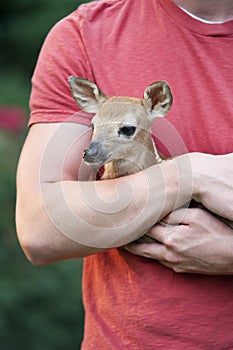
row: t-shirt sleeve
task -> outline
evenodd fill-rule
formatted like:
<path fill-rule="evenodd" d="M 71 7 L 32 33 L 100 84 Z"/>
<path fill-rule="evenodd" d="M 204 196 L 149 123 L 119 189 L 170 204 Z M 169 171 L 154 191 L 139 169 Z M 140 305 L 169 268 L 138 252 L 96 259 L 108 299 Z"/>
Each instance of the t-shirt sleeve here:
<path fill-rule="evenodd" d="M 58 122 L 74 122 L 89 125 L 92 115 L 81 111 L 79 107 L 73 99 L 67 78 L 71 75 L 79 76 L 93 81 L 93 76 L 91 72 L 91 67 L 86 50 L 82 27 L 85 20 L 82 13 L 78 9 L 55 25 L 51 30 L 46 38 L 41 50 L 32 79 L 32 87 L 30 99 L 30 117 L 28 125 L 30 126 L 35 123 Z"/>

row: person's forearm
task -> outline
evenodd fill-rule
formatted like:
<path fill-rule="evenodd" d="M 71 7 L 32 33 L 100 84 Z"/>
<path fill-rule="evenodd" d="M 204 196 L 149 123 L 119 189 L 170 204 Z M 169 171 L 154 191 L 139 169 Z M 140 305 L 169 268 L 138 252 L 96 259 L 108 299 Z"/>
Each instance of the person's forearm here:
<path fill-rule="evenodd" d="M 43 184 L 42 190 L 44 203 L 49 217 L 54 226 L 65 235 L 75 241 L 83 245 L 98 248 L 108 248 L 121 246 L 139 237 L 143 232 L 147 230 L 162 217 L 189 200 L 191 195 L 191 186 L 189 174 L 185 174 L 187 168 L 180 159 L 175 161 L 170 161 L 159 166 L 152 167 L 143 172 L 119 179 L 104 181 L 83 182 L 67 181 L 51 184 Z M 181 170 L 183 175 L 182 180 L 180 176 Z M 182 170 L 177 168 L 182 167 Z M 63 220 L 60 219 L 62 215 Z"/>
<path fill-rule="evenodd" d="M 156 222 L 173 210 L 188 202 L 192 194 L 192 185 L 189 156 L 185 155 L 176 159 L 175 161 L 171 160 L 152 167 L 142 172 L 123 178 L 103 181 L 85 182 L 67 181 L 51 183 L 42 183 L 41 188 L 41 197 L 38 192 L 38 205 L 34 205 L 34 213 L 26 213 L 27 229 L 31 227 L 34 231 L 32 236 L 34 241 L 36 236 L 43 241 L 39 246 L 38 254 L 43 261 L 39 264 L 47 263 L 59 260 L 85 256 L 105 249 L 121 246 L 136 239 L 146 231 Z M 33 223 L 37 217 L 38 226 Z M 37 248 L 31 254 L 37 255 Z M 27 253 L 30 255 L 30 246 Z M 43 250 L 42 259 L 40 254 Z M 42 235 L 41 232 L 47 233 Z"/>

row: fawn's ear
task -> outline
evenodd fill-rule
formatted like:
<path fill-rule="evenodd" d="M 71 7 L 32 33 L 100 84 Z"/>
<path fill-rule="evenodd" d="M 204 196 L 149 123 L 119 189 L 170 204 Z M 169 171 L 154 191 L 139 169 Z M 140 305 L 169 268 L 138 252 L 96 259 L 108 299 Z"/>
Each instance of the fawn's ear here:
<path fill-rule="evenodd" d="M 170 89 L 168 85 L 165 81 L 159 81 L 152 84 L 145 89 L 144 94 L 143 104 L 146 110 L 149 111 L 150 115 L 150 121 L 153 122 L 156 117 L 162 117 L 166 115 L 169 111 L 172 105 L 172 99 L 173 101 L 172 95 Z"/>
<path fill-rule="evenodd" d="M 105 102 L 107 98 L 105 94 L 100 90 L 96 84 L 80 77 L 70 76 L 68 79 L 72 94 L 75 100 L 80 107 L 80 108 L 89 113 L 97 113 L 101 105 Z"/>

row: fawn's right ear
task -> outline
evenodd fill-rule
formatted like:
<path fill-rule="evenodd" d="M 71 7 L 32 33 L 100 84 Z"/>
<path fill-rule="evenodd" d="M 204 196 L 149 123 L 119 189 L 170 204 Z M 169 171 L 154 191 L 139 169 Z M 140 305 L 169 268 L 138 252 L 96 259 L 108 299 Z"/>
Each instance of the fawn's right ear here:
<path fill-rule="evenodd" d="M 150 119 L 152 123 L 156 117 L 162 117 L 166 115 L 169 111 L 172 105 L 173 98 L 170 89 L 168 85 L 165 81 L 157 81 L 147 87 L 144 93 L 143 105 L 149 113 Z"/>
<path fill-rule="evenodd" d="M 101 105 L 106 101 L 107 97 L 98 87 L 97 85 L 90 81 L 79 77 L 71 76 L 68 79 L 72 94 L 75 100 L 80 107 L 80 108 L 89 113 L 97 113 Z"/>

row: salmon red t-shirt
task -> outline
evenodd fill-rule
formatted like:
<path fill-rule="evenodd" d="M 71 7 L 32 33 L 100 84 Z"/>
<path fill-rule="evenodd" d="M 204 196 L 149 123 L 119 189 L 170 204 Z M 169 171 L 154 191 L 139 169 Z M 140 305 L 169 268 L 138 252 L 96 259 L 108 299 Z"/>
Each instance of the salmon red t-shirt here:
<path fill-rule="evenodd" d="M 101 0 L 82 5 L 74 12 L 54 26 L 46 39 L 41 51 L 32 81 L 31 108 L 31 117 L 29 123 L 73 122 L 89 125 L 91 116 L 79 110 L 71 95 L 67 80 L 68 76 L 75 75 L 94 81 L 107 96 L 120 95 L 142 97 L 144 89 L 153 82 L 159 80 L 166 80 L 171 88 L 174 100 L 172 108 L 167 117 L 158 119 L 151 128 L 159 150 L 167 156 L 172 156 L 195 151 L 216 154 L 223 154 L 233 152 L 233 77 L 232 73 L 233 59 L 233 21 L 220 24 L 207 24 L 194 19 L 175 5 L 172 0 Z M 85 311 L 85 329 L 82 350 L 100 349 L 155 350 L 213 350 L 233 349 L 233 276 L 212 276 L 176 273 L 153 260 L 138 257 L 118 248 L 84 258 L 83 287 L 83 295 Z"/>

